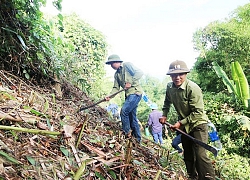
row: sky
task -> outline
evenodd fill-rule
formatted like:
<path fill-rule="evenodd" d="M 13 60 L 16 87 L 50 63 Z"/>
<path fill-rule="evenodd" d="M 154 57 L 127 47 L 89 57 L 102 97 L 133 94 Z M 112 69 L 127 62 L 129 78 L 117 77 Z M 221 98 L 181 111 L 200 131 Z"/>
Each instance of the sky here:
<path fill-rule="evenodd" d="M 250 0 L 63 0 L 62 5 L 62 14 L 68 14 L 74 12 L 79 15 L 82 19 L 104 35 L 109 46 L 108 55 L 115 54 L 119 55 L 124 62 L 131 62 L 136 66 L 141 69 L 144 73 L 154 77 L 164 78 L 171 62 L 177 60 L 182 60 L 186 62 L 188 67 L 191 69 L 199 54 L 193 50 L 192 36 L 195 31 L 206 26 L 211 22 L 219 20 L 222 21 L 230 17 L 230 14 L 238 7 L 250 3 Z M 109 65 L 105 66 L 108 75 L 112 76 L 115 72 Z M 49 6 L 43 11 L 51 13 L 54 11 Z M 51 4 L 48 0 L 47 5 Z"/>

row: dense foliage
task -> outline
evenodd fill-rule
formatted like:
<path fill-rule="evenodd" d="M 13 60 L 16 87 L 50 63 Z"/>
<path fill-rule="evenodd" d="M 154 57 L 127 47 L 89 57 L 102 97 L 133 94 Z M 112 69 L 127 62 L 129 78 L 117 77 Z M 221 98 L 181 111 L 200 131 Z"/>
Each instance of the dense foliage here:
<path fill-rule="evenodd" d="M 102 78 L 105 76 L 104 65 L 104 60 L 107 55 L 107 44 L 103 35 L 82 20 L 75 14 L 64 16 L 60 13 L 55 17 L 45 16 L 40 10 L 41 6 L 46 6 L 46 1 L 42 0 L 36 0 L 32 1 L 26 0 L 13 0 L 11 1 L 1 0 L 0 14 L 1 20 L 0 25 L 1 57 L 1 69 L 11 71 L 15 74 L 24 77 L 29 80 L 40 85 L 58 81 L 65 79 L 78 86 L 88 94 L 95 96 L 100 96 L 104 94 L 97 91 L 104 82 Z M 53 5 L 59 10 L 61 9 L 61 0 L 53 1 Z"/>
<path fill-rule="evenodd" d="M 212 68 L 212 62 L 215 61 L 223 68 L 226 74 L 230 74 L 230 63 L 233 61 L 238 61 L 242 65 L 243 69 L 246 73 L 247 78 L 249 81 L 250 77 L 248 72 L 250 68 L 250 55 L 249 51 L 250 47 L 249 40 L 250 42 L 250 19 L 249 15 L 250 8 L 250 4 L 246 4 L 245 6 L 240 7 L 233 12 L 230 18 L 222 22 L 220 21 L 216 21 L 211 23 L 204 28 L 199 29 L 193 36 L 194 48 L 200 52 L 200 55 L 197 59 L 194 69 L 199 75 L 198 77 L 199 83 L 203 90 L 218 92 L 226 88 L 224 85 L 220 83 L 220 81 L 217 77 Z"/>
<path fill-rule="evenodd" d="M 208 117 L 216 126 L 223 145 L 223 149 L 215 160 L 217 164 L 218 171 L 221 178 L 230 179 L 249 179 L 249 169 L 244 170 L 244 166 L 249 166 L 250 161 L 249 150 L 250 123 L 249 114 L 249 110 L 246 109 L 247 105 L 235 89 L 240 89 L 237 85 L 237 77 L 235 83 L 235 70 L 232 66 L 236 62 L 240 64 L 242 68 L 241 74 L 245 74 L 246 78 L 246 82 L 250 80 L 249 71 L 249 52 L 250 46 L 249 42 L 250 36 L 250 17 L 249 19 L 250 4 L 245 5 L 236 9 L 230 17 L 223 22 L 217 21 L 211 23 L 204 28 L 195 32 L 193 38 L 194 44 L 194 48 L 200 52 L 194 67 L 193 74 L 197 83 L 199 84 L 204 92 L 205 107 Z M 243 88 L 249 93 L 249 86 Z M 229 89 L 229 84 L 234 88 Z M 246 97 L 246 102 L 249 101 Z"/>
<path fill-rule="evenodd" d="M 223 83 L 222 79 L 218 77 L 213 68 L 213 63 L 218 65 L 223 69 L 225 74 L 222 77 L 228 76 L 228 79 L 236 79 L 232 76 L 235 74 L 231 66 L 232 62 L 239 62 L 249 82 L 250 77 L 248 72 L 249 70 L 249 52 L 250 46 L 249 42 L 250 36 L 250 19 L 249 14 L 250 8 L 250 4 L 245 4 L 247 5 L 237 8 L 231 15 L 231 17 L 223 22 L 217 21 L 211 23 L 204 28 L 196 31 L 193 38 L 195 49 L 200 52 L 200 56 L 198 57 L 194 67 L 194 72 L 197 74 L 196 79 L 199 84 L 205 93 L 208 100 L 206 106 L 210 118 L 218 127 L 223 143 L 225 143 L 224 148 L 230 153 L 235 153 L 249 158 L 249 152 L 248 148 L 249 142 L 249 129 L 248 125 L 249 121 L 249 113 L 242 105 L 242 100 L 237 98 L 237 93 L 227 93 L 226 89 L 230 90 L 226 85 L 232 82 Z M 244 88 L 249 92 L 249 87 Z M 214 92 L 218 94 L 212 94 L 208 92 Z"/>
<path fill-rule="evenodd" d="M 42 14 L 39 10 L 40 6 L 45 5 L 45 1 L 33 1 L 25 0 L 15 1 L 1 0 L 0 13 L 0 25 L 1 57 L 1 69 L 12 71 L 16 74 L 24 77 L 24 75 L 27 79 L 34 78 L 40 81 L 41 77 L 48 76 L 51 64 L 50 56 L 52 56 L 49 45 L 52 44 L 52 40 L 53 34 L 48 23 L 43 19 Z"/>
<path fill-rule="evenodd" d="M 107 44 L 103 35 L 88 24 L 81 20 L 80 17 L 75 14 L 69 15 L 63 15 L 63 27 L 64 29 L 61 35 L 64 39 L 58 43 L 56 47 L 57 51 L 57 58 L 54 62 L 55 71 L 59 74 L 66 78 L 70 82 L 77 85 L 85 92 L 93 95 L 99 92 L 95 90 L 101 89 L 101 85 L 104 85 L 103 78 L 105 76 L 104 63 L 107 53 Z"/>

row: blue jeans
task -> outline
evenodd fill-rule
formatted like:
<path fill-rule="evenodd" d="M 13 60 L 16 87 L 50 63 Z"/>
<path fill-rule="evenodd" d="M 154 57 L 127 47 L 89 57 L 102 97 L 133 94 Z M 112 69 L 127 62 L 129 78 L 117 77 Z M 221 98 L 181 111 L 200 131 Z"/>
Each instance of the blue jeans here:
<path fill-rule="evenodd" d="M 182 153 L 183 150 L 178 146 L 181 142 L 181 134 L 177 134 L 177 135 L 172 141 L 172 147 L 177 150 L 178 150 L 178 153 Z"/>
<path fill-rule="evenodd" d="M 132 130 L 132 134 L 138 141 L 139 142 L 141 141 L 141 137 L 140 128 L 137 119 L 136 115 L 137 111 L 137 108 L 142 96 L 143 95 L 131 94 L 126 99 L 121 109 L 121 114 L 122 128 L 126 135 L 127 134 L 128 134 L 130 130 Z"/>
<path fill-rule="evenodd" d="M 153 138 L 155 143 L 158 143 L 159 140 L 160 144 L 163 144 L 162 131 L 157 133 L 152 132 Z"/>

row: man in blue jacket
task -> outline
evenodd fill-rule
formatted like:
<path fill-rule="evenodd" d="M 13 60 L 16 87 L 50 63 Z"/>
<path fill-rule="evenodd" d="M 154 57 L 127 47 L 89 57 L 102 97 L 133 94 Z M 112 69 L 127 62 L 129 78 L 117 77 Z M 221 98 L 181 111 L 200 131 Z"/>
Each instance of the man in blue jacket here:
<path fill-rule="evenodd" d="M 143 75 L 143 72 L 132 64 L 133 63 L 127 62 L 123 62 L 118 55 L 114 54 L 109 56 L 107 61 L 106 64 L 111 65 L 112 68 L 116 71 L 114 75 L 114 83 L 113 88 L 110 94 L 112 94 L 120 90 L 120 88 L 126 89 L 125 94 L 125 101 L 121 109 L 120 115 L 121 117 L 122 124 L 122 128 L 125 134 L 125 137 L 129 138 L 132 135 L 136 138 L 139 143 L 141 141 L 141 137 L 140 128 L 137 119 L 136 115 L 137 113 L 137 108 L 142 96 L 142 89 L 139 83 L 139 81 Z M 108 101 L 111 99 L 108 96 L 104 98 Z"/>

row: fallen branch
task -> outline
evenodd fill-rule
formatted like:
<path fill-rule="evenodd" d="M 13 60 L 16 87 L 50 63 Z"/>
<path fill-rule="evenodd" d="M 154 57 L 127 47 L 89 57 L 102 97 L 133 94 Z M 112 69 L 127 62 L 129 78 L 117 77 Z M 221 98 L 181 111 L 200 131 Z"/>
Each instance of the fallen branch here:
<path fill-rule="evenodd" d="M 108 169 L 112 170 L 120 168 L 127 166 L 133 166 L 130 164 L 122 164 L 122 165 L 111 168 Z"/>
<path fill-rule="evenodd" d="M 105 157 L 108 155 L 106 154 L 102 151 L 101 151 L 93 146 L 92 146 L 88 144 L 83 141 L 80 142 L 84 145 L 84 146 L 88 148 L 88 150 L 93 152 L 100 156 L 101 157 Z"/>
<path fill-rule="evenodd" d="M 10 126 L 6 126 L 0 125 L 0 129 L 5 130 L 11 130 L 24 132 L 36 134 L 45 135 L 61 135 L 61 132 L 57 132 L 45 130 L 34 129 L 22 128 Z"/>
<path fill-rule="evenodd" d="M 77 163 L 80 168 L 81 166 L 81 162 L 76 150 L 76 149 L 73 144 L 74 143 L 69 143 L 69 145 L 71 148 Z"/>
<path fill-rule="evenodd" d="M 148 172 L 158 173 L 159 170 L 155 171 L 157 170 L 155 170 L 143 169 Z M 169 176 L 170 172 L 161 171 L 160 173 L 164 174 L 168 174 Z"/>
<path fill-rule="evenodd" d="M 118 156 L 116 157 L 111 158 L 113 159 L 106 160 L 102 158 L 104 157 L 93 157 L 93 159 L 95 159 L 104 164 L 108 166 L 111 166 L 112 165 L 117 161 L 122 159 L 122 157 Z"/>

